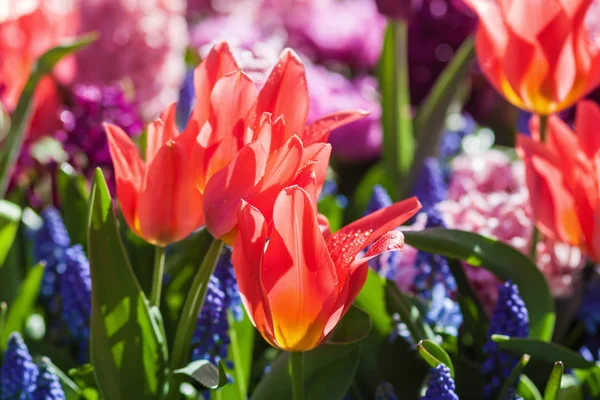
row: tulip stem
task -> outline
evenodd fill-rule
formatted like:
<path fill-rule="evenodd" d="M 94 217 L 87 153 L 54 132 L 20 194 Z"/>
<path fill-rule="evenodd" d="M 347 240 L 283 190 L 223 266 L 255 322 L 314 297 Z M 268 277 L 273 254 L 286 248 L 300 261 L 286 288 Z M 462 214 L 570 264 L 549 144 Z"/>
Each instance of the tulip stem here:
<path fill-rule="evenodd" d="M 529 254 L 533 262 L 537 264 L 537 244 L 540 238 L 540 233 L 538 229 L 536 223 L 535 212 L 536 211 L 532 210 L 533 214 L 533 228 Z M 547 131 L 548 116 L 539 115 L 540 127 L 539 131 L 540 135 L 540 140 L 543 144 L 546 141 Z M 538 185 L 537 181 L 534 185 Z M 532 206 L 533 208 L 533 203 L 531 202 Z"/>
<path fill-rule="evenodd" d="M 160 246 L 156 246 L 155 249 L 154 266 L 152 286 L 151 294 L 150 299 L 150 305 L 158 307 L 160 306 L 162 287 L 166 254 L 165 248 Z"/>
<path fill-rule="evenodd" d="M 304 352 L 289 352 L 289 366 L 292 383 L 293 400 L 305 400 L 304 391 Z"/>

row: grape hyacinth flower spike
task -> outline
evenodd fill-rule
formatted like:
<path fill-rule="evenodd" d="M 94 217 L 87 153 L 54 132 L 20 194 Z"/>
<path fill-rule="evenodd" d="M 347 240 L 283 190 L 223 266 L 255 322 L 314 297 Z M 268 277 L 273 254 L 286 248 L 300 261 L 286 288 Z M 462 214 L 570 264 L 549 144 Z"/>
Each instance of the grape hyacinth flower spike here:
<path fill-rule="evenodd" d="M 17 333 L 13 333 L 10 337 L 4 355 L 2 367 L 0 370 L 0 400 L 30 400 L 30 395 L 35 387 L 38 374 L 38 367 L 33 363 L 32 358 L 21 336 Z"/>
<path fill-rule="evenodd" d="M 382 381 L 378 387 L 377 387 L 375 395 L 375 400 L 398 400 L 398 398 L 394 391 L 393 385 L 390 383 L 386 381 Z"/>
<path fill-rule="evenodd" d="M 458 400 L 459 398 L 455 392 L 455 382 L 451 376 L 451 372 L 449 368 L 443 364 L 439 364 L 436 368 L 432 368 L 430 377 L 428 383 L 426 393 L 420 400 Z"/>
<path fill-rule="evenodd" d="M 31 396 L 31 400 L 65 400 L 66 398 L 57 376 L 53 370 L 49 359 L 43 357 L 39 367 L 39 373 L 36 382 L 36 387 Z"/>
<path fill-rule="evenodd" d="M 508 377 L 519 360 L 518 356 L 507 353 L 499 349 L 497 344 L 491 338 L 492 335 L 497 334 L 520 338 L 527 337 L 529 333 L 529 322 L 528 311 L 519 293 L 517 286 L 508 281 L 500 286 L 497 304 L 496 303 L 490 323 L 489 332 L 490 339 L 486 343 L 483 350 L 487 357 L 482 366 L 482 373 L 488 377 L 488 384 L 485 386 L 483 395 L 485 399 L 491 399 L 495 397 L 500 389 L 502 384 Z"/>

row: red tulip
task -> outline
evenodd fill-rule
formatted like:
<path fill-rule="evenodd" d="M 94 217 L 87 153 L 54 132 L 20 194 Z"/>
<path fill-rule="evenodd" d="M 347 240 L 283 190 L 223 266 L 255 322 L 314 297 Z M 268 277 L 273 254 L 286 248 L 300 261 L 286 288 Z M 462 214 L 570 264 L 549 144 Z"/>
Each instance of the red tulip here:
<path fill-rule="evenodd" d="M 191 141 L 198 130 L 198 124 L 190 123 L 186 131 L 180 135 L 175 124 L 175 104 L 164 111 L 161 117 L 148 125 L 146 154 L 145 161 L 142 160 L 135 145 L 129 136 L 119 127 L 109 124 L 105 124 L 111 156 L 115 168 L 117 194 L 124 217 L 130 227 L 138 236 L 155 245 L 164 246 L 184 238 L 204 223 L 204 216 L 202 210 L 202 195 L 196 188 L 190 154 L 191 150 Z"/>
<path fill-rule="evenodd" d="M 480 22 L 476 37 L 476 51 L 480 66 L 489 80 L 506 99 L 517 107 L 542 115 L 547 115 L 567 108 L 600 83 L 600 50 L 595 28 L 587 17 L 588 11 L 597 12 L 589 8 L 594 0 L 465 0 L 479 16 Z"/>
<path fill-rule="evenodd" d="M 577 110 L 576 135 L 559 117 L 551 116 L 548 122 L 548 135 L 546 143 L 542 144 L 539 140 L 539 120 L 533 120 L 532 125 L 533 138 L 522 135 L 518 137 L 518 150 L 525 163 L 527 180 L 535 219 L 541 231 L 548 236 L 579 247 L 596 261 L 600 261 L 600 141 L 596 128 L 600 125 L 600 108 L 592 102 L 584 101 L 579 103 Z"/>
<path fill-rule="evenodd" d="M 271 345 L 287 351 L 306 351 L 315 348 L 332 330 L 347 311 L 365 283 L 368 270 L 367 261 L 385 251 L 403 249 L 403 233 L 393 229 L 405 222 L 421 208 L 416 197 L 403 201 L 369 215 L 330 235 L 322 217 L 318 217 L 315 207 L 315 199 L 309 185 L 307 190 L 298 186 L 286 187 L 278 193 L 268 218 L 258 209 L 243 200 L 238 210 L 238 223 L 239 233 L 233 251 L 233 263 L 243 303 L 254 325 Z M 369 249 L 364 255 L 359 252 L 370 245 Z"/>
<path fill-rule="evenodd" d="M 196 104 L 190 121 L 196 121 L 202 128 L 195 140 L 191 155 L 197 187 L 204 196 L 204 209 L 207 227 L 213 235 L 232 244 L 236 236 L 237 209 L 242 199 L 254 205 L 267 215 L 276 196 L 283 187 L 302 183 L 308 180 L 314 181 L 316 194 L 320 192 L 326 173 L 331 148 L 326 142 L 331 130 L 364 117 L 366 113 L 357 110 L 332 114 L 306 127 L 309 100 L 304 67 L 297 55 L 291 50 L 285 49 L 260 93 L 249 77 L 240 71 L 226 43 L 219 43 L 195 71 Z"/>

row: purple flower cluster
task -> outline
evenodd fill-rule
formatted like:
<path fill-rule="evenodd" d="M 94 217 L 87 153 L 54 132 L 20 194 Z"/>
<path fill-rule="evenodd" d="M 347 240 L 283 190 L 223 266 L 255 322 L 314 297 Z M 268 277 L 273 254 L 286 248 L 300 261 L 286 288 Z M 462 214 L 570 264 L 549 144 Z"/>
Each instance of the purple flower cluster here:
<path fill-rule="evenodd" d="M 89 264 L 82 247 L 78 245 L 71 246 L 70 240 L 59 212 L 53 208 L 47 208 L 42 213 L 43 224 L 39 230 L 33 234 L 34 242 L 34 254 L 37 261 L 42 261 L 46 264 L 39 298 L 49 315 L 58 320 L 56 325 L 50 326 L 54 329 L 59 330 L 64 326 L 69 333 L 70 339 L 75 347 L 79 361 L 84 362 L 88 360 L 89 320 L 91 313 L 91 282 Z"/>
<path fill-rule="evenodd" d="M 193 360 L 208 360 L 215 365 L 222 361 L 226 362 L 229 368 L 233 368 L 233 363 L 227 359 L 230 342 L 228 313 L 231 312 L 234 319 L 238 320 L 242 318 L 241 300 L 231 261 L 231 252 L 228 248 L 221 256 L 213 274 L 208 282 L 206 298 L 199 315 L 197 324 L 193 339 L 194 348 L 192 354 Z"/>
<path fill-rule="evenodd" d="M 127 98 L 119 85 L 107 86 L 83 85 L 76 85 L 73 89 L 71 106 L 62 110 L 60 114 L 60 119 L 63 125 L 62 129 L 57 133 L 57 137 L 62 143 L 69 156 L 70 163 L 76 168 L 84 173 L 88 178 L 92 177 L 94 170 L 98 167 L 102 168 L 110 188 L 114 188 L 114 180 L 112 164 L 106 134 L 102 123 L 112 123 L 122 128 L 129 136 L 134 137 L 141 133 L 143 125 L 139 115 L 134 106 Z"/>
<path fill-rule="evenodd" d="M 42 358 L 39 368 L 33 361 L 28 349 L 20 335 L 16 332 L 11 334 L 4 354 L 2 366 L 0 370 L 0 400 L 65 400 L 65 395 L 61 387 L 57 376 L 52 369 L 50 361 L 46 358 Z"/>
<path fill-rule="evenodd" d="M 392 384 L 386 381 L 382 381 L 378 387 L 377 387 L 375 395 L 375 400 L 398 400 L 398 398 L 394 391 L 394 388 Z"/>
<path fill-rule="evenodd" d="M 451 375 L 450 369 L 446 366 L 440 363 L 436 368 L 432 368 L 425 395 L 420 400 L 457 400 L 459 399 L 455 391 L 455 383 Z"/>
<path fill-rule="evenodd" d="M 485 399 L 491 399 L 497 395 L 503 383 L 508 377 L 519 360 L 518 356 L 500 350 L 498 346 L 490 337 L 494 334 L 505 335 L 511 337 L 527 337 L 529 333 L 529 320 L 528 311 L 519 293 L 518 287 L 510 282 L 506 282 L 499 288 L 498 300 L 494 309 L 492 317 L 490 321 L 489 334 L 490 338 L 484 346 L 483 350 L 487 357 L 482 366 L 482 371 L 487 377 L 489 382 L 484 388 L 483 395 Z"/>

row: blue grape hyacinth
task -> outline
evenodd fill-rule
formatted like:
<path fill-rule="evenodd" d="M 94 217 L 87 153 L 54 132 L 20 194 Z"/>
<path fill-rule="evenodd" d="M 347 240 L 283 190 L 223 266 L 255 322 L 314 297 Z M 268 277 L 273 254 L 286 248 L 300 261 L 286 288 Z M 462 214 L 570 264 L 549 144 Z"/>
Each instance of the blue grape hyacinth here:
<path fill-rule="evenodd" d="M 375 395 L 375 400 L 398 400 L 398 398 L 394 391 L 392 384 L 386 381 L 382 381 L 378 387 L 377 387 Z"/>
<path fill-rule="evenodd" d="M 448 296 L 456 290 L 456 282 L 450 270 L 447 259 L 440 255 L 419 251 L 416 256 L 415 265 L 418 270 L 414 280 L 415 291 L 426 300 L 432 300 L 432 289 L 436 284 L 440 284 L 446 289 L 446 296 Z M 434 208 L 426 209 L 427 219 L 426 228 L 442 227 L 446 227 L 440 213 Z"/>
<path fill-rule="evenodd" d="M 451 376 L 451 372 L 449 368 L 442 364 L 440 364 L 436 367 L 431 369 L 431 374 L 427 386 L 426 394 L 420 400 L 458 400 L 459 398 L 455 392 L 455 382 Z"/>
<path fill-rule="evenodd" d="M 527 337 L 529 333 L 529 322 L 528 311 L 522 298 L 521 297 L 517 286 L 508 281 L 500 286 L 499 290 L 498 299 L 490 322 L 489 333 L 490 338 L 486 343 L 483 350 L 487 357 L 482 366 L 482 371 L 488 378 L 489 383 L 485 386 L 483 395 L 485 399 L 491 399 L 496 396 L 503 383 L 508 377 L 515 366 L 519 361 L 519 357 L 501 350 L 498 346 L 490 337 L 494 334 L 505 335 L 511 337 Z"/>
<path fill-rule="evenodd" d="M 416 181 L 413 194 L 417 196 L 425 211 L 433 207 L 440 202 L 447 199 L 448 195 L 448 189 L 444 177 L 444 173 L 441 168 L 439 161 L 435 158 L 430 157 L 424 160 L 424 163 Z"/>
<path fill-rule="evenodd" d="M 443 332 L 453 336 L 458 336 L 458 331 L 463 321 L 463 316 L 459 304 L 447 296 L 446 290 L 443 285 L 438 283 L 431 289 L 431 297 L 425 317 L 426 321 L 437 331 Z"/>
<path fill-rule="evenodd" d="M 52 369 L 50 361 L 46 358 L 42 358 L 39 368 L 39 373 L 37 377 L 35 390 L 32 392 L 31 400 L 65 400 L 65 394 L 61 386 L 58 378 Z"/>
<path fill-rule="evenodd" d="M 241 300 L 231 261 L 231 250 L 226 249 L 221 256 L 213 274 L 208 282 L 206 298 L 199 315 L 196 329 L 193 338 L 194 347 L 192 354 L 192 360 L 208 360 L 215 365 L 222 360 L 232 369 L 232 363 L 227 357 L 230 343 L 228 314 L 230 310 L 235 320 L 240 320 L 243 316 L 243 311 L 241 307 Z"/>
<path fill-rule="evenodd" d="M 66 325 L 69 332 L 77 345 L 78 355 L 79 360 L 83 362 L 87 361 L 88 357 L 88 347 L 90 332 L 90 326 L 89 321 L 91 313 L 91 282 L 89 262 L 81 246 L 76 245 L 66 250 L 66 269 L 59 282 L 59 291 L 62 303 L 61 312 L 62 319 Z"/>
<path fill-rule="evenodd" d="M 4 355 L 2 367 L 0 370 L 0 400 L 31 400 L 30 396 L 35 388 L 39 371 L 37 366 L 33 363 L 32 358 L 21 336 L 17 333 L 13 333 L 10 337 Z"/>
<path fill-rule="evenodd" d="M 42 219 L 42 225 L 40 229 L 33 233 L 34 245 L 34 255 L 36 262 L 45 262 L 45 267 L 40 292 L 40 301 L 53 312 L 57 312 L 58 306 L 54 298 L 57 288 L 58 275 L 63 274 L 66 268 L 65 259 L 66 249 L 70 246 L 71 242 L 60 214 L 54 207 L 48 207 L 41 213 Z"/>

